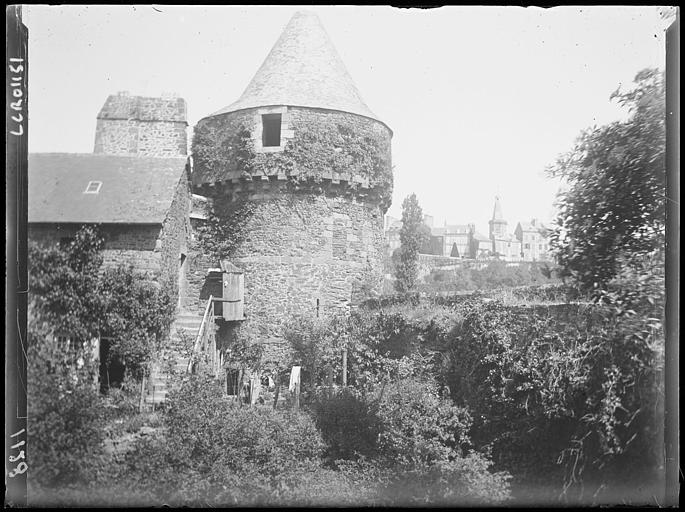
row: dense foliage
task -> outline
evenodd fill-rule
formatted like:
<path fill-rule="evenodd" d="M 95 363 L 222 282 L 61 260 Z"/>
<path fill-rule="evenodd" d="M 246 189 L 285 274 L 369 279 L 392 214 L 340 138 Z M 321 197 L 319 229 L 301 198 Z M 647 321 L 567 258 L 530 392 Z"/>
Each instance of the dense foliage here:
<path fill-rule="evenodd" d="M 159 349 L 163 340 L 168 333 L 173 317 L 174 308 L 169 293 L 150 276 L 137 271 L 131 266 L 122 265 L 117 267 L 104 269 L 100 276 L 98 290 L 104 303 L 100 315 L 102 322 L 100 335 L 109 337 L 112 341 L 109 348 L 107 363 L 116 360 L 122 363 L 136 378 L 140 378 L 153 353 Z"/>
<path fill-rule="evenodd" d="M 356 463 L 363 468 L 362 472 L 373 474 L 385 504 L 438 504 L 499 503 L 508 497 L 508 477 L 503 473 L 493 473 L 486 457 L 469 449 L 468 431 L 472 420 L 465 409 L 455 407 L 450 400 L 439 396 L 437 389 L 430 380 L 406 378 L 387 382 L 373 392 L 361 393 L 351 388 L 333 396 L 321 394 L 308 404 L 328 446 L 327 455 L 338 467 Z"/>
<path fill-rule="evenodd" d="M 28 407 L 29 484 L 32 489 L 54 490 L 60 488 L 82 486 L 95 475 L 104 456 L 101 444 L 103 437 L 102 406 L 94 380 L 96 369 L 88 352 L 75 353 L 54 339 L 46 327 L 35 322 L 29 327 L 28 372 Z"/>
<path fill-rule="evenodd" d="M 51 246 L 47 247 L 33 243 L 29 244 L 28 256 L 30 287 L 30 315 L 29 322 L 40 320 L 49 324 L 56 334 L 69 334 L 77 343 L 84 343 L 98 336 L 100 327 L 103 302 L 98 290 L 99 277 L 98 273 L 102 262 L 101 252 L 104 242 L 98 230 L 92 227 L 85 227 L 77 232 L 72 242 L 66 247 Z"/>
<path fill-rule="evenodd" d="M 552 176 L 564 179 L 570 188 L 559 196 L 557 228 L 551 236 L 551 244 L 562 266 L 581 283 L 587 287 L 603 286 L 619 273 L 622 265 L 636 256 L 646 254 L 664 247 L 665 239 L 665 92 L 663 72 L 647 68 L 636 75 L 634 89 L 625 92 L 615 91 L 610 97 L 629 110 L 630 116 L 627 120 L 588 130 L 581 134 L 572 150 L 560 158 L 548 171 Z"/>
<path fill-rule="evenodd" d="M 321 192 L 320 185 L 325 173 L 337 173 L 343 176 L 351 175 L 366 179 L 378 194 L 380 201 L 389 205 L 392 192 L 392 175 L 389 133 L 384 130 L 379 131 L 377 122 L 348 114 L 319 112 L 299 110 L 289 115 L 302 117 L 297 119 L 292 139 L 286 139 L 282 152 L 263 153 L 255 151 L 251 133 L 246 126 L 253 122 L 253 113 L 236 113 L 206 120 L 196 126 L 192 145 L 196 168 L 201 170 L 202 177 L 208 181 L 225 179 L 226 173 L 236 172 L 254 176 L 269 175 L 283 175 L 288 177 L 287 184 L 294 189 L 308 188 L 312 191 Z M 353 179 L 346 180 L 346 186 L 355 189 L 359 184 Z"/>
<path fill-rule="evenodd" d="M 274 410 L 270 408 L 242 407 L 224 397 L 221 390 L 213 381 L 194 376 L 169 397 L 169 406 L 164 421 L 164 435 L 141 441 L 127 459 L 127 475 L 136 491 L 149 493 L 151 503 L 198 506 L 300 504 L 304 505 L 352 502 L 355 490 L 344 474 L 321 467 L 321 458 L 325 445 L 311 418 L 306 414 L 295 411 Z"/>
<path fill-rule="evenodd" d="M 77 232 L 73 241 L 67 247 L 45 246 L 33 243 L 29 247 L 30 307 L 29 322 L 38 322 L 49 326 L 52 334 L 70 338 L 73 347 L 78 348 L 98 337 L 111 337 L 110 359 L 115 358 L 127 366 L 129 371 L 139 376 L 150 358 L 154 350 L 168 332 L 173 312 L 173 300 L 166 288 L 159 285 L 157 277 L 138 272 L 131 265 L 102 269 L 104 239 L 96 227 L 85 226 Z"/>
<path fill-rule="evenodd" d="M 545 305 L 527 306 L 516 300 L 512 306 L 483 297 L 463 297 L 459 300 L 442 300 L 442 305 L 425 300 L 402 304 L 389 304 L 356 319 L 357 330 L 376 330 L 376 338 L 388 340 L 413 339 L 426 367 L 456 404 L 468 408 L 474 421 L 469 433 L 475 448 L 490 452 L 497 469 L 512 472 L 517 498 L 537 502 L 547 499 L 550 503 L 562 498 L 570 502 L 617 502 L 619 495 L 628 502 L 641 503 L 657 485 L 663 462 L 660 453 L 663 419 L 662 400 L 663 330 L 660 318 L 663 313 L 663 272 L 640 269 L 624 275 L 621 283 L 605 293 L 600 303 Z M 528 291 L 523 302 L 531 302 L 532 290 Z"/>
<path fill-rule="evenodd" d="M 396 290 L 401 293 L 411 291 L 415 288 L 418 276 L 418 260 L 419 251 L 426 242 L 427 235 L 423 221 L 423 213 L 415 194 L 412 194 L 403 200 L 402 211 L 402 226 L 400 230 L 400 245 L 398 257 L 398 262 L 396 266 L 395 273 L 396 278 L 395 285 Z"/>
<path fill-rule="evenodd" d="M 418 290 L 426 293 L 439 292 L 484 290 L 500 288 L 510 288 L 524 286 L 548 284 L 559 282 L 559 280 L 549 264 L 545 262 L 523 262 L 510 267 L 505 261 L 494 260 L 489 262 L 482 268 L 465 264 L 455 269 L 435 269 L 429 274 L 424 277 L 424 282 L 418 285 Z"/>
<path fill-rule="evenodd" d="M 231 201 L 221 200 L 213 202 L 206 222 L 199 224 L 196 228 L 197 237 L 204 253 L 211 255 L 217 260 L 230 258 L 248 234 L 248 222 L 254 213 L 256 207 L 255 203 L 242 199 L 243 200 Z"/>

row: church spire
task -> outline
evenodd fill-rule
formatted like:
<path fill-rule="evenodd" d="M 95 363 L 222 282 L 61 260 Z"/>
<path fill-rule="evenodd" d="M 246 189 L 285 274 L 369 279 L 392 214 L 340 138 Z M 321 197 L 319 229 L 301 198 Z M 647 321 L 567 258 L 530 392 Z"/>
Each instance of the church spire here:
<path fill-rule="evenodd" d="M 347 112 L 379 120 L 362 99 L 345 66 L 316 14 L 307 10 L 295 13 L 257 72 L 239 99 L 227 107 L 216 112 L 212 116 L 249 108 L 278 105 L 318 108 Z"/>
<path fill-rule="evenodd" d="M 495 221 L 503 221 L 504 219 L 503 215 L 499 196 L 495 196 L 495 202 L 493 212 L 492 220 Z"/>
<path fill-rule="evenodd" d="M 489 222 L 489 226 L 490 236 L 491 239 L 498 238 L 502 238 L 506 237 L 507 222 L 504 218 L 501 205 L 499 196 L 495 196 L 495 201 L 492 218 Z"/>

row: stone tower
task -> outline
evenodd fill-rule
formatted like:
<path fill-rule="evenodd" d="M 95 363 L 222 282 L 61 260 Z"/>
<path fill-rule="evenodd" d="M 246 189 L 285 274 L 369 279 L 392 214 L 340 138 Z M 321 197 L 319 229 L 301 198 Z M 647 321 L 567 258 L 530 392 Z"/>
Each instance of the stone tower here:
<path fill-rule="evenodd" d="M 504 219 L 500 202 L 500 198 L 496 195 L 492 218 L 489 222 L 489 234 L 491 239 L 500 238 L 505 238 L 507 234 L 507 221 Z"/>
<path fill-rule="evenodd" d="M 94 154 L 129 155 L 153 157 L 187 156 L 187 111 L 185 99 L 170 96 L 162 97 L 149 97 L 131 96 L 126 91 L 108 97 L 97 117 Z"/>
<path fill-rule="evenodd" d="M 391 150 L 392 131 L 366 106 L 316 14 L 301 12 L 295 14 L 238 101 L 200 120 L 195 129 L 192 151 L 194 160 L 193 183 L 195 193 L 210 198 L 215 210 L 233 208 L 226 225 L 226 240 L 233 239 L 231 250 L 213 257 L 227 259 L 244 271 L 246 320 L 235 331 L 265 345 L 265 359 L 277 360 L 287 348 L 282 336 L 284 322 L 298 316 L 323 316 L 347 309 L 380 287 L 383 246 L 383 217 L 390 204 L 392 189 Z"/>

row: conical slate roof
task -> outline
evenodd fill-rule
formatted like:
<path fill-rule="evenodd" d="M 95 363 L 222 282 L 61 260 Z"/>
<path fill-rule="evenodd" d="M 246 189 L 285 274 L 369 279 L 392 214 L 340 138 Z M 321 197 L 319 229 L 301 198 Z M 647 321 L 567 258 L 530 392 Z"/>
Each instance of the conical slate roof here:
<path fill-rule="evenodd" d="M 296 13 L 292 18 L 240 98 L 232 104 L 214 113 L 209 117 L 249 108 L 273 105 L 299 106 L 343 111 L 379 120 L 363 101 L 346 68 L 316 14 L 304 11 Z"/>

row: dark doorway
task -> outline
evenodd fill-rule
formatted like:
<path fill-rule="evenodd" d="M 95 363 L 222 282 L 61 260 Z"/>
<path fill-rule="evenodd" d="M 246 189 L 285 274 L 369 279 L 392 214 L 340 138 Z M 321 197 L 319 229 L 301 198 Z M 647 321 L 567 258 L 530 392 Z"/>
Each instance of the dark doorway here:
<path fill-rule="evenodd" d="M 109 361 L 110 355 L 110 348 L 112 340 L 108 338 L 102 338 L 100 342 L 100 359 L 99 371 L 100 393 L 107 393 L 110 388 L 115 387 L 120 387 L 123 381 L 125 373 L 125 365 L 120 361 L 116 359 Z"/>
<path fill-rule="evenodd" d="M 238 395 L 240 390 L 241 378 L 241 373 L 239 369 L 227 369 L 226 389 L 227 395 Z"/>

